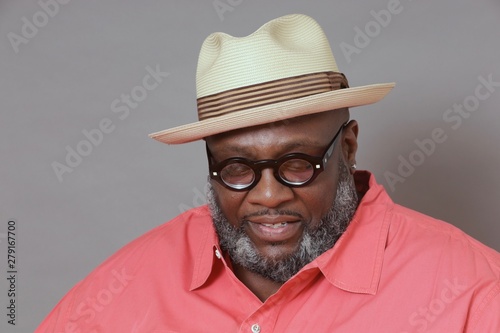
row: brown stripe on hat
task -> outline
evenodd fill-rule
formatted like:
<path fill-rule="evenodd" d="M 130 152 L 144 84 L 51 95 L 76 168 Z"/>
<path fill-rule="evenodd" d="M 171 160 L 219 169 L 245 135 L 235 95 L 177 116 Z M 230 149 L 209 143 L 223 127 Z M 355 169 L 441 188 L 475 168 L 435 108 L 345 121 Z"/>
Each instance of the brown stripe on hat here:
<path fill-rule="evenodd" d="M 295 76 L 271 81 L 238 88 L 207 96 L 202 97 L 197 100 L 198 108 L 198 116 L 199 120 L 207 119 L 242 110 L 249 108 L 267 105 L 279 102 L 286 101 L 348 87 L 348 81 L 342 73 L 334 72 L 329 71 Z"/>

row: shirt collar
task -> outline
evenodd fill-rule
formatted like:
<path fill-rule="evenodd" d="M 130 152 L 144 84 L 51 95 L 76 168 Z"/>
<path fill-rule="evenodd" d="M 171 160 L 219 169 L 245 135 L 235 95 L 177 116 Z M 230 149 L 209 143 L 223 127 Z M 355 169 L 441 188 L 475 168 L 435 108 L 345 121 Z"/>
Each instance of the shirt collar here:
<path fill-rule="evenodd" d="M 357 189 L 362 193 L 366 191 L 347 230 L 339 239 L 333 248 L 316 259 L 316 264 L 330 283 L 343 290 L 355 293 L 375 294 L 379 285 L 385 249 L 390 223 L 391 208 L 394 204 L 381 185 L 377 184 L 373 175 L 366 171 L 357 171 L 354 176 Z"/>
<path fill-rule="evenodd" d="M 222 252 L 219 247 L 218 242 L 218 238 L 215 231 L 208 206 L 206 205 L 200 208 L 204 211 L 204 220 L 203 229 L 198 233 L 203 236 L 199 239 L 197 251 L 194 252 L 197 256 L 194 261 L 193 274 L 189 291 L 191 291 L 200 287 L 207 281 L 218 259 Z"/>

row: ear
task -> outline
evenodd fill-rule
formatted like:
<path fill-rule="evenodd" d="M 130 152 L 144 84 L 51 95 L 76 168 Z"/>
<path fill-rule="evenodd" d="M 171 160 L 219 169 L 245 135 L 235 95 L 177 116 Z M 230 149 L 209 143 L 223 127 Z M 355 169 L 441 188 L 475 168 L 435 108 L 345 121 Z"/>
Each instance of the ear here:
<path fill-rule="evenodd" d="M 358 146 L 357 142 L 358 130 L 359 130 L 357 120 L 352 120 L 343 128 L 342 143 L 342 151 L 343 157 L 351 174 L 353 174 L 355 170 L 352 166 L 356 164 L 356 154 Z"/>

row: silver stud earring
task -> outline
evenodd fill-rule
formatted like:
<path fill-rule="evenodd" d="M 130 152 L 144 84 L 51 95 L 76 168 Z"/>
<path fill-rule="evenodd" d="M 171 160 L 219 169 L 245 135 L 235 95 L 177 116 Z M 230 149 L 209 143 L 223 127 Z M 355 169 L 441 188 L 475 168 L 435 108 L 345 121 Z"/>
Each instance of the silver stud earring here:
<path fill-rule="evenodd" d="M 355 163 L 351 165 L 351 169 L 356 170 L 357 169 L 357 165 Z"/>

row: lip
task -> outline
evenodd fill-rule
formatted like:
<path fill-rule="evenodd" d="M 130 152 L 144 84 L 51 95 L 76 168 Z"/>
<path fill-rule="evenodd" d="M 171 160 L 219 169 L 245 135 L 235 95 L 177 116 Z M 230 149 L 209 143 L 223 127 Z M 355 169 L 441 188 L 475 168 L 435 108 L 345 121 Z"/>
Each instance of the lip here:
<path fill-rule="evenodd" d="M 291 239 L 299 237 L 300 230 L 302 225 L 296 216 L 280 215 L 267 215 L 265 216 L 260 216 L 251 218 L 247 220 L 250 231 L 262 242 L 284 242 Z"/>

